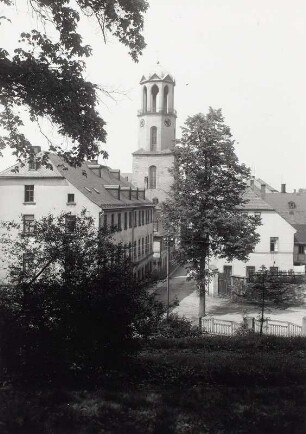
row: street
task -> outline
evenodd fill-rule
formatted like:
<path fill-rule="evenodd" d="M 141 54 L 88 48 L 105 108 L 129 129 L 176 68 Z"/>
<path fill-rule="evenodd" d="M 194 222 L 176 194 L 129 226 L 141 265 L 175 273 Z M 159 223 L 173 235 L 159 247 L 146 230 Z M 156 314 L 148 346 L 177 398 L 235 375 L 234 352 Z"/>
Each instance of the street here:
<path fill-rule="evenodd" d="M 186 271 L 185 267 L 179 267 L 173 274 L 170 279 L 170 304 L 177 300 L 180 304 L 171 311 L 189 319 L 194 325 L 198 324 L 199 299 L 195 281 L 186 281 Z M 241 322 L 244 315 L 256 317 L 259 312 L 259 307 L 251 304 L 243 303 L 235 303 L 227 298 L 213 297 L 206 294 L 206 311 L 208 315 L 227 320 Z M 306 314 L 305 305 L 293 306 L 283 309 L 277 308 L 267 309 L 266 314 L 268 318 L 292 322 L 299 325 L 302 325 L 302 319 Z M 159 300 L 166 304 L 167 302 L 167 289 L 166 280 L 158 284 L 156 290 L 157 296 Z"/>

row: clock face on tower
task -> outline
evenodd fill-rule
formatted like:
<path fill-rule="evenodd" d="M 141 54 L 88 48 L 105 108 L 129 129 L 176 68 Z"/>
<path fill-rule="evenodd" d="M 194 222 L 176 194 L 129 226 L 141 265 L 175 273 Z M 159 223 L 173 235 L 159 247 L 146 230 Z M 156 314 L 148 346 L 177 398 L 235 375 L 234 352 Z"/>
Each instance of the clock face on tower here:
<path fill-rule="evenodd" d="M 143 127 L 145 124 L 145 120 L 143 119 L 141 119 L 140 123 L 140 127 Z"/>
<path fill-rule="evenodd" d="M 171 127 L 171 120 L 168 118 L 167 117 L 164 121 L 165 126 L 169 127 L 170 125 Z"/>

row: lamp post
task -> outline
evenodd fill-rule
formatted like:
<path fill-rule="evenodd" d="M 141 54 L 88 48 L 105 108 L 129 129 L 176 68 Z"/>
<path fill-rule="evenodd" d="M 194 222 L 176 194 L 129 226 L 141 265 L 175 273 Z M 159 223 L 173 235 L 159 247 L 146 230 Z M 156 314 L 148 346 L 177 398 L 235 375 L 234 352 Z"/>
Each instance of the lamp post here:
<path fill-rule="evenodd" d="M 170 294 L 170 247 L 171 243 L 173 240 L 173 236 L 168 233 L 168 234 L 164 236 L 164 240 L 165 242 L 167 255 L 166 256 L 166 270 L 167 274 L 166 278 L 167 286 L 167 322 L 169 318 Z"/>

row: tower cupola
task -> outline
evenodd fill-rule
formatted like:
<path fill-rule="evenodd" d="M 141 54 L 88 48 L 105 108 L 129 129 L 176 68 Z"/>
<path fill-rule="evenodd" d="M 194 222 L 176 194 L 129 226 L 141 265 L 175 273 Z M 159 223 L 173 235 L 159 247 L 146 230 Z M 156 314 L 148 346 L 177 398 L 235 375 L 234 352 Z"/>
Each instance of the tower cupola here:
<path fill-rule="evenodd" d="M 138 148 L 151 152 L 160 152 L 164 150 L 169 150 L 173 148 L 175 139 L 176 117 L 176 112 L 174 108 L 174 91 L 175 81 L 172 75 L 168 72 L 158 63 L 149 72 L 144 74 L 140 80 L 141 100 L 141 107 L 138 112 L 139 122 L 139 144 Z"/>

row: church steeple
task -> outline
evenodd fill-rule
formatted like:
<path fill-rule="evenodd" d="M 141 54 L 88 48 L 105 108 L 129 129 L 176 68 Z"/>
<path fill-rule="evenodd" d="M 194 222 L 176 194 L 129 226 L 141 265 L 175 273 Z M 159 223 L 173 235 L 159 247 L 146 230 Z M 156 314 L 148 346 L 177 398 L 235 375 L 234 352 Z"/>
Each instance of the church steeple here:
<path fill-rule="evenodd" d="M 139 136 L 138 149 L 142 149 L 151 152 L 159 152 L 173 148 L 175 139 L 176 119 L 176 112 L 174 108 L 174 91 L 175 81 L 171 74 L 165 71 L 158 62 L 154 70 L 142 76 L 140 83 L 141 95 L 140 103 L 142 108 L 138 111 L 139 125 Z"/>
<path fill-rule="evenodd" d="M 174 159 L 173 150 L 175 144 L 176 124 L 176 112 L 174 108 L 174 93 L 175 81 L 172 75 L 165 71 L 159 63 L 148 73 L 143 75 L 140 81 L 140 108 L 138 112 L 139 131 L 138 138 L 138 150 L 133 153 L 133 168 L 132 183 L 137 187 L 147 189 L 146 196 L 150 199 L 160 203 L 165 200 L 173 182 L 173 178 L 169 171 L 173 164 Z"/>

